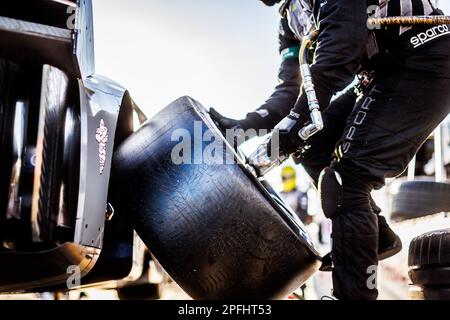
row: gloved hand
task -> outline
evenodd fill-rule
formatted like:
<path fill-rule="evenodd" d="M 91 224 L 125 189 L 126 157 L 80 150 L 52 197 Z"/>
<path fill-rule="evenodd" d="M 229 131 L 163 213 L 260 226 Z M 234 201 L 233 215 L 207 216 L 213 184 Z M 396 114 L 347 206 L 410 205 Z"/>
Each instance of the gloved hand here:
<path fill-rule="evenodd" d="M 224 117 L 218 112 L 214 108 L 210 108 L 210 112 L 209 113 L 212 119 L 217 125 L 225 137 L 235 150 L 242 144 L 252 138 L 256 135 L 256 131 L 251 132 L 246 130 L 251 128 L 250 122 L 251 124 L 251 119 L 236 120 Z"/>
<path fill-rule="evenodd" d="M 242 127 L 241 121 L 228 118 L 225 117 L 213 108 L 210 108 L 210 109 L 209 113 L 213 121 L 215 121 L 218 126 L 223 133 L 226 134 L 226 130 L 231 129 L 233 130 L 240 129 L 246 130 Z"/>
<path fill-rule="evenodd" d="M 292 154 L 299 150 L 306 142 L 299 137 L 299 132 L 306 124 L 306 122 L 302 121 L 299 115 L 291 111 L 291 114 L 282 120 L 275 128 L 273 132 L 272 137 L 268 145 L 268 153 L 270 157 L 274 156 L 279 158 L 288 157 Z M 276 152 L 276 154 L 272 156 L 272 152 Z"/>

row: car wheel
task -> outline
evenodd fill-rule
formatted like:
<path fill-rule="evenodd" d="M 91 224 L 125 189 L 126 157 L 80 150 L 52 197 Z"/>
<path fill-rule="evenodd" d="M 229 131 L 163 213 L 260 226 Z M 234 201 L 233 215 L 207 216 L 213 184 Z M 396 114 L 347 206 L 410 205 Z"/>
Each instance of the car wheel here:
<path fill-rule="evenodd" d="M 429 287 L 412 287 L 410 290 L 409 296 L 411 300 L 450 300 L 450 288 L 443 288 L 435 287 L 437 288 Z"/>
<path fill-rule="evenodd" d="M 43 85 L 43 97 L 45 109 L 45 116 L 43 133 L 42 156 L 39 196 L 39 210 L 38 221 L 40 234 L 39 235 L 40 239 L 48 243 L 54 243 L 57 239 L 57 232 L 58 218 L 60 209 L 61 187 L 64 168 L 64 134 L 67 106 L 68 79 L 63 72 L 53 67 L 48 66 L 44 66 Z"/>
<path fill-rule="evenodd" d="M 437 294 L 447 295 L 450 291 L 450 229 L 427 233 L 416 238 L 411 242 L 409 250 L 409 276 L 414 286 L 422 288 L 422 297 L 437 297 Z M 420 296 L 416 288 L 412 290 L 417 297 Z"/>
<path fill-rule="evenodd" d="M 285 298 L 305 282 L 320 267 L 320 257 L 313 247 L 304 227 L 288 213 L 257 179 L 247 170 L 232 148 L 224 139 L 204 108 L 197 102 L 185 96 L 174 102 L 145 124 L 118 148 L 113 159 L 113 187 L 116 209 L 128 213 L 136 230 L 147 246 L 172 278 L 194 299 L 272 299 Z"/>
<path fill-rule="evenodd" d="M 20 71 L 17 66 L 5 60 L 0 59 L 0 164 L 1 162 L 0 171 L 0 234 L 7 231 L 1 229 L 5 227 L 6 212 L 11 175 L 13 164 L 13 143 L 13 130 L 15 114 L 15 105 L 19 98 L 18 96 L 18 92 L 20 88 Z"/>
<path fill-rule="evenodd" d="M 439 183 L 431 181 L 406 181 L 401 184 L 397 193 L 393 195 L 392 204 L 392 212 L 391 219 L 397 221 L 401 221 L 425 216 L 437 213 L 450 211 L 450 183 Z"/>

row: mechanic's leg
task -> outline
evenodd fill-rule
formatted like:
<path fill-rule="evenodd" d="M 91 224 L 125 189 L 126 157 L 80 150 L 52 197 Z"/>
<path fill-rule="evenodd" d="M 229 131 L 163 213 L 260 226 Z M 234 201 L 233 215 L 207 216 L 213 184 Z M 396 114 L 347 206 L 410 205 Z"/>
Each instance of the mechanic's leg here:
<path fill-rule="evenodd" d="M 394 177 L 402 173 L 419 148 L 436 127 L 448 114 L 450 106 L 450 78 L 445 73 L 450 74 L 450 58 L 442 59 L 442 50 L 439 57 L 424 59 L 420 62 L 431 60 L 439 65 L 441 74 L 433 74 L 429 67 L 426 81 L 417 78 L 417 73 L 398 74 L 394 77 L 378 78 L 371 86 L 357 104 L 350 117 L 341 143 L 337 149 L 338 160 L 329 168 L 324 171 L 321 185 L 324 211 L 333 219 L 333 256 L 334 268 L 333 272 L 334 294 L 339 299 L 373 299 L 378 296 L 373 277 L 377 265 L 378 229 L 377 220 L 370 203 L 370 193 L 373 188 L 383 187 L 385 178 Z M 417 70 L 423 70 L 422 65 Z"/>
<path fill-rule="evenodd" d="M 308 141 L 310 147 L 303 155 L 300 162 L 313 181 L 314 185 L 317 187 L 320 174 L 324 168 L 330 165 L 337 144 L 342 137 L 343 132 L 346 126 L 347 120 L 355 106 L 358 95 L 355 92 L 355 88 L 351 88 L 333 101 L 328 109 L 322 114 L 324 123 L 324 129 L 313 136 Z"/>
<path fill-rule="evenodd" d="M 339 299 L 376 299 L 378 294 L 376 287 L 376 267 L 378 263 L 378 219 L 370 204 L 370 185 L 351 172 L 333 164 L 331 168 L 326 168 L 321 175 L 319 186 L 324 214 L 332 220 L 332 249 L 333 271 L 333 295 Z"/>
<path fill-rule="evenodd" d="M 377 216 L 378 220 L 378 230 L 379 240 L 378 257 L 380 261 L 391 257 L 396 254 L 400 252 L 402 248 L 402 244 L 401 240 L 390 227 L 385 217 L 381 215 L 382 210 L 378 206 L 375 202 L 371 196 L 370 198 L 370 205 L 372 209 Z"/>
<path fill-rule="evenodd" d="M 355 88 L 351 88 L 334 100 L 331 105 L 323 114 L 324 124 L 325 122 L 324 130 L 312 137 L 308 142 L 312 145 L 303 156 L 301 163 L 305 170 L 312 179 L 316 188 L 318 185 L 319 175 L 325 167 L 329 166 L 332 160 L 334 151 L 338 142 L 342 137 L 347 121 L 355 106 L 358 97 L 355 92 Z M 371 198 L 371 207 L 378 217 L 380 250 L 379 254 L 382 259 L 386 258 L 397 252 L 401 249 L 401 242 L 389 226 L 385 218 L 380 216 L 381 210 Z M 331 257 L 324 257 L 324 270 L 331 270 Z"/>

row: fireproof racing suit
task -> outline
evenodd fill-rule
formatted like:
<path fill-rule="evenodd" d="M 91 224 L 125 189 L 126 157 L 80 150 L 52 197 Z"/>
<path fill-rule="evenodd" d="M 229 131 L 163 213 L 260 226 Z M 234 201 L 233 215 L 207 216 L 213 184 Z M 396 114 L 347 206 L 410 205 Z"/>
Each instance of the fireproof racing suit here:
<path fill-rule="evenodd" d="M 428 0 L 405 0 L 333 1 L 292 0 L 284 3 L 285 8 L 295 3 L 297 9 L 309 1 L 315 23 L 320 33 L 312 70 L 314 81 L 323 113 L 325 129 L 308 141 L 311 147 L 303 156 L 302 164 L 316 182 L 323 168 L 330 165 L 322 174 L 322 198 L 324 210 L 333 221 L 333 231 L 334 295 L 340 299 L 375 299 L 377 295 L 376 285 L 369 283 L 377 264 L 378 233 L 385 221 L 379 221 L 374 213 L 374 207 L 369 204 L 371 190 L 383 186 L 385 178 L 399 175 L 434 128 L 442 121 L 449 111 L 450 97 L 448 90 L 450 83 L 450 43 L 448 26 L 394 27 L 370 30 L 366 26 L 367 14 L 375 11 L 378 16 L 385 16 L 443 14 L 432 6 Z M 294 32 L 303 31 L 308 23 L 285 15 L 281 23 L 280 48 L 284 58 L 280 72 L 281 83 L 272 96 L 257 112 L 249 114 L 244 121 L 247 127 L 271 129 L 275 123 L 288 113 L 293 101 L 297 101 L 292 111 L 298 115 L 299 128 L 309 119 L 304 91 L 297 100 L 300 79 L 297 59 L 300 36 L 296 36 Z M 331 97 L 349 84 L 357 73 L 363 71 L 372 75 L 370 85 L 365 84 L 361 93 L 357 96 L 352 89 L 330 103 Z"/>
<path fill-rule="evenodd" d="M 295 103 L 300 92 L 301 79 L 299 65 L 300 36 L 296 36 L 290 27 L 293 26 L 298 33 L 304 29 L 299 29 L 299 25 L 309 27 L 312 15 L 312 6 L 302 7 L 304 13 L 298 19 L 289 19 L 288 15 L 283 14 L 280 22 L 279 35 L 279 51 L 281 55 L 281 65 L 279 71 L 279 84 L 269 99 L 257 110 L 248 114 L 244 120 L 237 120 L 225 118 L 212 108 L 211 114 L 220 124 L 223 130 L 237 127 L 242 129 L 271 130 L 288 114 Z M 333 151 L 343 132 L 346 120 L 353 108 L 357 97 L 354 89 L 350 89 L 333 102 L 333 107 L 324 113 L 325 129 L 313 138 L 311 142 L 318 141 L 318 143 L 311 143 L 309 151 L 303 155 L 302 164 L 317 187 L 320 173 L 331 162 Z M 381 211 L 372 199 L 372 208 L 378 214 L 380 250 L 390 249 L 397 239 L 384 217 L 379 215 Z M 285 1 L 284 8 L 288 7 L 290 1 Z M 401 243 L 397 242 L 395 246 L 401 247 Z M 297 24 L 292 23 L 297 20 Z"/>
<path fill-rule="evenodd" d="M 447 115 L 450 110 L 450 26 L 393 27 L 371 30 L 367 28 L 367 11 L 373 4 L 378 6 L 377 15 L 385 16 L 443 14 L 427 0 L 356 1 L 352 0 L 322 1 L 317 0 L 314 4 L 315 19 L 319 32 L 318 42 L 311 70 L 320 105 L 325 112 L 325 130 L 338 131 L 337 127 L 344 125 L 343 132 L 335 150 L 335 157 L 330 166 L 322 172 L 319 183 L 323 211 L 333 222 L 332 249 L 334 295 L 339 299 L 375 299 L 378 294 L 375 281 L 376 275 L 378 240 L 378 220 L 370 203 L 370 191 L 383 187 L 386 177 L 394 177 L 402 173 L 417 151 L 434 129 Z M 310 118 L 305 92 L 301 93 L 289 116 L 298 124 L 292 131 L 285 146 L 281 141 L 280 149 L 293 143 L 301 144 L 297 132 Z M 371 75 L 371 82 L 365 85 L 355 104 L 346 95 L 330 104 L 332 96 L 352 82 L 356 74 L 362 70 Z M 310 140 L 312 161 L 316 162 L 317 152 L 313 154 L 315 148 L 321 149 L 325 143 L 318 134 Z M 353 109 L 348 117 L 349 104 Z M 291 153 L 294 149 L 283 152 Z"/>

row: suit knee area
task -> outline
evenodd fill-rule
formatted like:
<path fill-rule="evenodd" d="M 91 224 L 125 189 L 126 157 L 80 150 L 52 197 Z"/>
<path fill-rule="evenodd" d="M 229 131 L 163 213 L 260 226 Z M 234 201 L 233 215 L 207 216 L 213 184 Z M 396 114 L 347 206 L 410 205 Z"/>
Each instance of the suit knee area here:
<path fill-rule="evenodd" d="M 341 212 L 343 204 L 343 181 L 341 176 L 334 168 L 327 167 L 320 173 L 318 188 L 319 186 L 319 193 L 321 205 L 325 216 L 330 219 L 332 219 L 337 216 Z"/>

